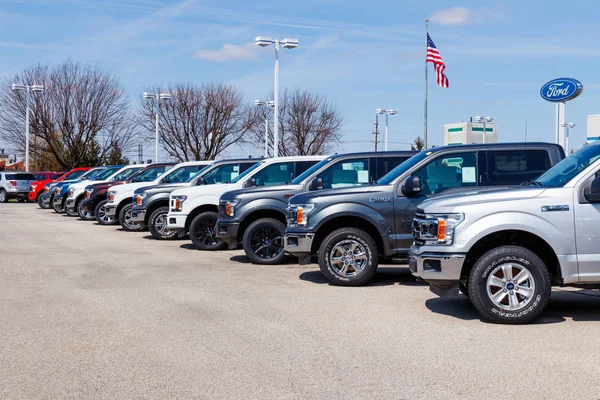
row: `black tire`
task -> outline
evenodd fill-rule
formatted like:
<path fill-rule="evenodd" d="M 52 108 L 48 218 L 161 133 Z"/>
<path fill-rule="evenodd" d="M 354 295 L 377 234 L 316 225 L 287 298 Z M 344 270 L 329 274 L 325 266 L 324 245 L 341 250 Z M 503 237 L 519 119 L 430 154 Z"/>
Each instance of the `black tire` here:
<path fill-rule="evenodd" d="M 122 207 L 119 213 L 119 222 L 124 230 L 129 231 L 142 231 L 146 228 L 145 224 L 141 223 L 133 223 L 131 220 L 131 210 L 134 204 L 130 203 Z"/>
<path fill-rule="evenodd" d="M 218 218 L 218 213 L 211 211 L 205 211 L 194 218 L 190 226 L 189 232 L 190 238 L 195 246 L 199 249 L 212 251 L 217 250 L 223 250 L 227 247 L 227 243 L 219 239 L 216 235 L 214 231 L 215 224 Z"/>
<path fill-rule="evenodd" d="M 105 207 L 108 201 L 109 200 L 101 200 L 96 206 L 94 210 L 94 215 L 97 222 L 101 225 L 117 225 L 118 221 L 114 218 L 107 216 L 106 213 Z"/>
<path fill-rule="evenodd" d="M 243 235 L 243 247 L 246 254 L 252 263 L 258 264 L 273 265 L 279 264 L 284 260 L 285 256 L 283 245 L 283 236 L 286 226 L 278 220 L 271 218 L 264 218 L 255 221 L 248 226 Z"/>
<path fill-rule="evenodd" d="M 57 208 L 57 207 L 53 201 L 52 199 L 52 207 L 55 212 L 61 214 L 65 212 L 65 203 L 66 199 L 63 199 L 61 203 L 60 208 Z"/>
<path fill-rule="evenodd" d="M 148 222 L 148 227 L 150 232 L 155 239 L 162 240 L 170 240 L 174 239 L 178 237 L 178 232 L 167 228 L 167 215 L 169 211 L 169 206 L 164 206 L 158 208 L 151 213 Z"/>
<path fill-rule="evenodd" d="M 472 303 L 482 317 L 490 322 L 508 324 L 523 324 L 533 321 L 543 312 L 549 301 L 551 293 L 551 281 L 549 272 L 546 266 L 538 256 L 530 250 L 517 246 L 503 246 L 489 251 L 480 258 L 471 271 L 468 284 L 469 296 Z M 528 272 L 529 278 L 522 281 L 517 279 L 522 272 Z M 507 309 L 511 307 L 510 300 L 515 301 L 513 310 Z M 509 280 L 504 279 L 510 274 Z M 529 296 L 524 296 L 525 292 Z M 496 301 L 491 298 L 495 297 Z"/>
<path fill-rule="evenodd" d="M 377 270 L 378 262 L 378 250 L 374 239 L 367 233 L 362 230 L 355 228 L 341 228 L 329 234 L 323 241 L 319 249 L 318 256 L 318 260 L 321 271 L 325 277 L 331 284 L 343 286 L 361 286 L 367 284 Z M 334 264 L 332 258 L 339 257 L 340 264 Z M 352 265 L 360 266 L 360 269 L 355 269 Z M 353 255 L 349 253 L 354 245 Z M 356 264 L 356 256 L 361 256 Z M 341 253 L 340 250 L 346 250 Z"/>
<path fill-rule="evenodd" d="M 19 198 L 17 199 L 19 203 L 27 203 L 28 201 L 28 199 L 26 198 Z"/>
<path fill-rule="evenodd" d="M 0 203 L 7 203 L 8 201 L 8 196 L 6 191 L 2 189 L 0 189 Z"/>
<path fill-rule="evenodd" d="M 93 211 L 89 213 L 86 214 L 84 210 L 84 204 L 83 200 L 80 200 L 77 207 L 79 218 L 85 221 L 91 221 L 95 220 L 95 215 Z"/>
<path fill-rule="evenodd" d="M 42 209 L 46 209 L 50 208 L 49 206 L 45 206 L 42 200 L 42 196 L 40 195 L 38 195 L 37 200 L 37 202 L 40 208 Z"/>

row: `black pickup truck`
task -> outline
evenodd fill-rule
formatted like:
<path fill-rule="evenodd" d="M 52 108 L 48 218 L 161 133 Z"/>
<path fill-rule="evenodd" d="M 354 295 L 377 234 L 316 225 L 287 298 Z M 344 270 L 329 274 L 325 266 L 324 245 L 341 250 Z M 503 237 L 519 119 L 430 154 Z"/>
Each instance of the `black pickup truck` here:
<path fill-rule="evenodd" d="M 284 248 L 286 252 L 299 257 L 301 265 L 310 263 L 313 255 L 318 255 L 318 261 L 321 271 L 332 284 L 348 286 L 364 285 L 371 279 L 377 268 L 380 258 L 397 263 L 407 263 L 409 249 L 413 242 L 412 227 L 413 217 L 418 205 L 426 199 L 443 194 L 480 190 L 492 187 L 519 185 L 524 182 L 533 180 L 565 157 L 563 149 L 559 145 L 546 143 L 506 143 L 502 144 L 479 144 L 441 147 L 423 151 L 402 164 L 371 186 L 302 193 L 291 198 L 287 210 L 287 226 L 284 239 Z"/>
<path fill-rule="evenodd" d="M 242 241 L 245 253 L 252 262 L 259 264 L 279 264 L 285 256 L 283 249 L 283 235 L 285 228 L 285 211 L 290 198 L 299 193 L 324 189 L 370 185 L 418 152 L 414 151 L 392 151 L 390 152 L 372 152 L 341 154 L 328 157 L 311 167 L 287 185 L 234 190 L 223 194 L 220 199 L 219 216 L 216 226 L 217 237 L 228 243 L 230 248 L 234 248 Z"/>

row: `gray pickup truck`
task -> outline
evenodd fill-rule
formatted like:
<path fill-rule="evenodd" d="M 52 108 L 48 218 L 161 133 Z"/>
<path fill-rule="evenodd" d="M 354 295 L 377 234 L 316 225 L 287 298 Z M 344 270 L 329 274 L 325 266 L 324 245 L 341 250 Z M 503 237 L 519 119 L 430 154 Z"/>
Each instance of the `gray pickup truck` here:
<path fill-rule="evenodd" d="M 439 295 L 456 295 L 459 289 L 470 298 L 471 302 L 484 319 L 498 323 L 527 323 L 539 316 L 548 304 L 552 285 L 600 288 L 600 237 L 597 232 L 600 221 L 600 144 L 587 146 L 565 159 L 524 187 L 510 191 L 496 190 L 442 197 L 422 203 L 414 220 L 413 231 L 415 243 L 411 248 L 409 266 L 413 274 L 428 282 L 432 291 Z"/>
<path fill-rule="evenodd" d="M 505 143 L 439 147 L 421 152 L 399 166 L 372 186 L 304 193 L 291 198 L 287 211 L 288 226 L 284 238 L 285 251 L 300 258 L 300 264 L 311 262 L 311 256 L 317 254 L 320 268 L 325 277 L 333 284 L 349 286 L 359 286 L 367 283 L 376 271 L 380 257 L 398 263 L 407 263 L 409 249 L 413 242 L 412 228 L 413 218 L 418 205 L 427 199 L 444 194 L 456 193 L 497 186 L 506 187 L 534 179 L 564 158 L 564 152 L 561 146 L 545 143 Z"/>
<path fill-rule="evenodd" d="M 283 244 L 283 235 L 286 225 L 285 213 L 289 198 L 300 193 L 325 189 L 370 185 L 418 152 L 414 151 L 393 151 L 391 152 L 372 152 L 343 154 L 330 156 L 310 168 L 286 185 L 266 187 L 245 188 L 224 193 L 220 198 L 219 217 L 216 226 L 217 236 L 232 248 L 236 247 L 242 241 L 245 253 L 252 262 L 258 264 L 278 264 L 284 259 Z"/>

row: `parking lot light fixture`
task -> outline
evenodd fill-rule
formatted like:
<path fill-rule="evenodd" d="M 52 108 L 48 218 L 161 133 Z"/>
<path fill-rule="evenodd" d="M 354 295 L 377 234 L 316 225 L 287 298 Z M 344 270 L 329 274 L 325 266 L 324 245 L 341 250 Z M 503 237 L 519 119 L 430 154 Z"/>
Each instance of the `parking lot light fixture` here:
<path fill-rule="evenodd" d="M 17 84 L 13 83 L 11 87 L 14 91 L 26 90 L 26 130 L 25 134 L 26 138 L 25 161 L 25 168 L 26 172 L 29 172 L 29 150 L 30 132 L 29 125 L 30 103 L 30 92 L 42 92 L 45 86 L 36 84 L 30 85 Z"/>
<path fill-rule="evenodd" d="M 391 109 L 383 109 L 379 108 L 375 110 L 377 114 L 385 114 L 386 120 L 385 126 L 384 141 L 384 151 L 388 151 L 388 116 L 391 115 L 395 115 L 397 114 L 397 110 Z"/>
<path fill-rule="evenodd" d="M 268 156 L 268 113 L 265 113 L 265 142 L 264 157 L 267 158 Z M 256 106 L 262 107 L 263 106 L 267 106 L 274 107 L 274 101 L 259 100 L 255 100 L 254 102 Z"/>
<path fill-rule="evenodd" d="M 158 157 L 159 135 L 159 118 L 160 104 L 160 100 L 168 100 L 172 98 L 172 94 L 167 92 L 163 93 L 156 93 L 144 92 L 143 95 L 144 98 L 151 98 L 156 100 L 155 126 L 155 158 L 154 162 L 158 162 Z"/>
<path fill-rule="evenodd" d="M 274 153 L 274 157 L 278 156 L 279 137 L 278 122 L 278 104 L 279 67 L 279 48 L 280 44 L 287 49 L 292 49 L 298 47 L 298 38 L 285 38 L 280 40 L 265 36 L 259 36 L 255 38 L 255 44 L 261 47 L 266 47 L 270 45 L 275 45 L 274 86 Z"/>

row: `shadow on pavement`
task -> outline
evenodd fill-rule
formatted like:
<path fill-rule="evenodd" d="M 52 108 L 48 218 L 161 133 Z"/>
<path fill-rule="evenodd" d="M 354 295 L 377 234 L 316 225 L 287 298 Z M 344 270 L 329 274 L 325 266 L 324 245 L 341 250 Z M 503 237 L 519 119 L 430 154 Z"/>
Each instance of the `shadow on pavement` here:
<path fill-rule="evenodd" d="M 536 320 L 531 324 L 547 324 L 564 322 L 568 319 L 575 321 L 600 321 L 600 292 L 588 290 L 569 290 L 555 289 L 552 293 L 550 301 L 548 306 L 544 313 Z M 457 297 L 437 298 L 428 299 L 425 303 L 426 307 L 432 312 L 464 320 L 470 320 L 481 319 L 479 315 L 467 297 L 462 294 Z"/>
<path fill-rule="evenodd" d="M 250 259 L 247 256 L 243 255 L 235 255 L 230 258 L 230 261 L 246 264 L 259 265 L 261 264 L 256 264 L 252 263 Z M 277 266 L 284 265 L 297 265 L 297 259 L 293 257 L 286 257 L 281 264 L 272 265 L 272 267 L 276 268 Z"/>
<path fill-rule="evenodd" d="M 371 280 L 366 286 L 385 286 L 398 284 L 404 286 L 425 286 L 425 284 L 417 280 L 406 267 L 380 267 Z M 319 269 L 318 271 L 308 271 L 300 274 L 299 279 L 319 284 L 329 284 Z"/>

